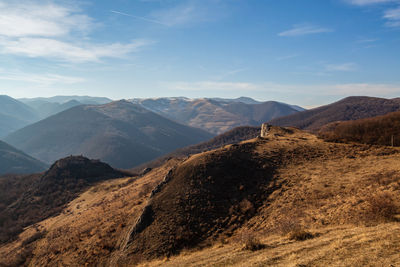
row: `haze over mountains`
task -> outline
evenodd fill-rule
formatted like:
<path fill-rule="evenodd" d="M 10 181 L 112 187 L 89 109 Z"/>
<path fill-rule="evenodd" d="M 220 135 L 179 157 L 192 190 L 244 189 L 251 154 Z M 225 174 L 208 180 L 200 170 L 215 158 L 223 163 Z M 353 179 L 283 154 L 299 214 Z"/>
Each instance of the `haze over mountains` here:
<path fill-rule="evenodd" d="M 5 95 L 0 95 L 0 138 L 5 136 L 10 133 L 45 118 L 78 105 L 87 104 L 102 104 L 111 102 L 111 99 L 100 97 L 78 96 L 58 96 L 47 98 L 29 98 L 15 99 Z"/>
<path fill-rule="evenodd" d="M 21 151 L 1 141 L 0 142 L 0 175 L 5 174 L 11 173 L 16 174 L 23 174 L 34 173 L 44 171 L 47 165 L 35 159 Z"/>
<path fill-rule="evenodd" d="M 40 118 L 39 117 L 32 108 L 25 104 L 8 96 L 4 95 L 0 95 L 0 138 L 18 129 L 36 121 Z"/>
<path fill-rule="evenodd" d="M 212 138 L 211 134 L 198 128 L 194 128 L 177 123 L 154 113 L 138 105 L 125 101 L 117 101 L 105 105 L 77 106 L 19 130 L 5 138 L 6 142 L 45 162 L 50 163 L 60 158 L 70 155 L 84 155 L 90 158 L 100 159 L 118 168 L 128 168 L 145 162 L 184 146 L 197 143 Z"/>
<path fill-rule="evenodd" d="M 261 102 L 256 101 L 250 98 L 244 97 L 233 99 L 210 98 L 192 99 L 181 97 L 175 97 L 175 98 L 133 99 L 131 101 L 140 105 L 161 115 L 185 124 L 203 129 L 215 134 L 219 134 L 238 126 L 257 126 L 264 122 L 268 121 L 275 118 L 295 113 L 303 109 L 300 107 L 273 101 Z"/>

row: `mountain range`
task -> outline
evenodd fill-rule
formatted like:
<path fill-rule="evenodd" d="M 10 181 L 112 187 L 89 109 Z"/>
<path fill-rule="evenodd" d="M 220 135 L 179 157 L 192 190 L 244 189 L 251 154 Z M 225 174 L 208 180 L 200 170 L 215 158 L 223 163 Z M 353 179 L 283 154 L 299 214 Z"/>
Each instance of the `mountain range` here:
<path fill-rule="evenodd" d="M 153 159 L 181 147 L 201 142 L 211 138 L 212 134 L 197 128 L 186 126 L 167 119 L 133 103 L 121 100 L 103 105 L 82 105 L 74 107 L 16 131 L 5 138 L 6 142 L 22 150 L 36 158 L 47 163 L 51 163 L 60 158 L 70 155 L 84 155 L 91 158 L 100 159 L 118 168 L 129 168 Z"/>
<path fill-rule="evenodd" d="M 215 134 L 219 134 L 236 127 L 241 126 L 257 126 L 264 122 L 268 121 L 274 118 L 292 114 L 304 109 L 297 106 L 293 106 L 275 101 L 259 102 L 249 98 L 243 97 L 236 99 L 206 98 L 196 99 L 190 99 L 182 97 L 175 97 L 173 98 L 166 98 L 132 99 L 130 101 L 140 105 L 154 112 L 178 122 L 203 129 Z"/>

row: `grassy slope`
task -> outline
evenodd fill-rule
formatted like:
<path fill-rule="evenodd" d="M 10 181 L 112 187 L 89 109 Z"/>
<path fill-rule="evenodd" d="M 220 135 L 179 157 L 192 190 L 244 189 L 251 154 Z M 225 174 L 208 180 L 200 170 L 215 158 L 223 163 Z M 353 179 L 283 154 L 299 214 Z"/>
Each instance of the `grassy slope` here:
<path fill-rule="evenodd" d="M 340 122 L 336 122 L 326 125 L 319 131 L 319 135 L 325 139 L 325 140 L 341 142 L 355 142 L 378 145 L 392 145 L 392 137 L 394 146 L 400 146 L 400 111 L 386 114 L 386 115 L 370 118 L 352 121 Z"/>
<path fill-rule="evenodd" d="M 241 222 L 231 238 L 225 234 L 227 229 L 221 228 L 221 233 L 199 244 L 200 250 L 187 249 L 165 261 L 160 259 L 142 264 L 146 266 L 270 266 L 295 266 L 301 264 L 309 266 L 379 266 L 400 263 L 400 225 L 394 218 L 371 212 L 379 203 L 379 196 L 398 196 L 400 189 L 400 149 L 394 148 L 327 143 L 310 134 L 295 131 L 293 135 L 278 131 L 267 139 L 253 139 L 239 146 L 231 146 L 193 156 L 182 163 L 170 161 L 139 179 L 133 180 L 121 179 L 100 184 L 86 192 L 72 202 L 61 215 L 39 223 L 37 229 L 30 227 L 21 235 L 19 240 L 0 248 L 0 259 L 9 261 L 24 252 L 20 244 L 38 231 L 44 232 L 43 238 L 24 246 L 25 254 L 31 248 L 33 257 L 30 266 L 52 266 L 63 263 L 70 265 L 94 264 L 101 262 L 113 266 L 124 257 L 132 263 L 143 261 L 146 257 L 129 253 L 126 244 L 130 236 L 129 231 L 136 222 L 152 187 L 161 181 L 170 168 L 176 165 L 181 166 L 198 165 L 207 166 L 217 157 L 221 157 L 230 151 L 247 147 L 254 148 L 251 152 L 260 163 L 262 159 L 275 164 L 273 189 L 253 216 Z M 253 252 L 242 249 L 241 233 L 246 228 L 265 245 L 264 249 Z M 298 228 L 310 232 L 314 238 L 304 241 L 290 240 L 285 232 Z M 392 202 L 383 204 L 382 209 L 389 204 L 399 207 L 398 199 L 394 198 Z M 167 192 L 168 184 L 162 192 Z"/>

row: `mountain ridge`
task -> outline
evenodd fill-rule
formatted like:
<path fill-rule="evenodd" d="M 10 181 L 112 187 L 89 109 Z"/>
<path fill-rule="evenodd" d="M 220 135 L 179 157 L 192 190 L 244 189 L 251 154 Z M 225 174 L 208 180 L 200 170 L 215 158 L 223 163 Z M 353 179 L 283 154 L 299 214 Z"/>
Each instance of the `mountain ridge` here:
<path fill-rule="evenodd" d="M 91 158 L 98 158 L 118 168 L 129 168 L 145 162 L 184 146 L 200 142 L 213 137 L 207 132 L 177 123 L 160 116 L 140 106 L 127 101 L 121 100 L 102 105 L 83 105 L 74 107 L 19 130 L 6 137 L 5 140 L 9 143 L 43 161 L 49 163 L 65 156 L 82 154 Z"/>
<path fill-rule="evenodd" d="M 294 114 L 270 120 L 269 123 L 273 125 L 282 126 L 292 126 L 307 130 L 316 131 L 326 124 L 337 121 L 343 121 L 367 118 L 386 114 L 400 109 L 400 99 L 398 98 L 389 99 L 363 96 L 351 96 L 353 97 L 348 97 L 327 105 L 304 111 Z"/>

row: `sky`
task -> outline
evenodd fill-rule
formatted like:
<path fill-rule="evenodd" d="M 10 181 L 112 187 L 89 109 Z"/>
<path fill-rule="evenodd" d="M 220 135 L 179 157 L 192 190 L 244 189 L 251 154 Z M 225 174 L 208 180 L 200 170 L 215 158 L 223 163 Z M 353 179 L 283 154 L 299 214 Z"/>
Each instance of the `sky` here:
<path fill-rule="evenodd" d="M 63 1 L 41 0 L 0 0 L 0 94 L 6 94 L 16 98 L 61 95 L 81 95 L 104 96 L 112 99 L 183 96 L 192 98 L 209 97 L 219 97 L 232 98 L 246 96 L 264 101 L 273 100 L 309 107 L 330 103 L 350 95 L 365 95 L 391 98 L 400 96 L 400 0 L 112 0 L 68 0 Z"/>

